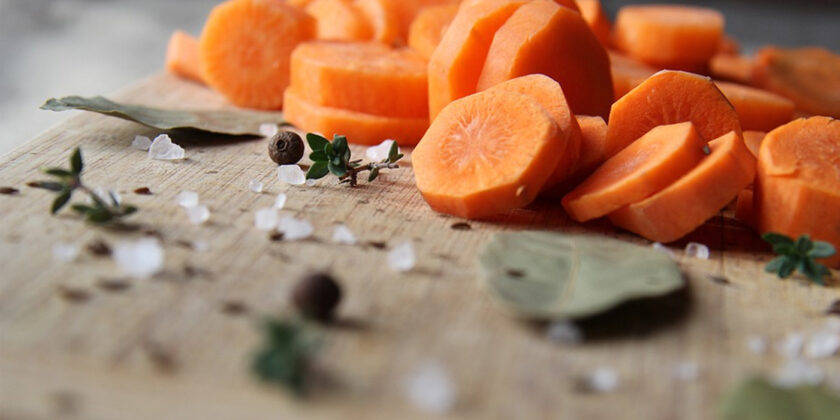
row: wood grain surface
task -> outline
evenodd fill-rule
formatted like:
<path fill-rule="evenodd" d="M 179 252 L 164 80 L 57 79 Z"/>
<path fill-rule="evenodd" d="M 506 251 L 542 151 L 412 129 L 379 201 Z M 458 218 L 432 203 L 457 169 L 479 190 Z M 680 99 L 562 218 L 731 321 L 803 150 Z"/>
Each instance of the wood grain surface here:
<path fill-rule="evenodd" d="M 283 186 L 267 156 L 265 139 L 238 141 L 220 136 L 172 135 L 187 151 L 187 161 L 155 161 L 128 146 L 135 135 L 159 134 L 139 125 L 81 112 L 0 159 L 0 184 L 19 188 L 22 193 L 0 198 L 0 419 L 115 419 L 428 418 L 404 396 L 404 381 L 411 372 L 429 362 L 445 365 L 457 388 L 457 404 L 449 414 L 454 418 L 497 419 L 715 419 L 721 394 L 747 374 L 779 370 L 784 361 L 772 348 L 761 356 L 748 351 L 746 339 L 759 335 L 776 344 L 790 332 L 819 330 L 828 319 L 823 311 L 840 296 L 836 287 L 822 288 L 797 280 L 781 281 L 761 271 L 769 255 L 755 234 L 723 213 L 673 248 L 690 284 L 686 291 L 658 301 L 638 303 L 583 323 L 587 340 L 578 346 L 547 341 L 543 328 L 513 319 L 492 300 L 476 276 L 475 255 L 491 234 L 503 230 L 539 229 L 605 233 L 643 244 L 647 242 L 598 222 L 582 226 L 568 222 L 559 206 L 545 201 L 490 221 L 470 222 L 471 230 L 452 229 L 460 220 L 431 212 L 415 188 L 410 165 L 352 190 L 325 179 L 312 188 Z M 74 263 L 54 262 L 51 250 L 56 241 L 84 245 L 98 237 L 110 243 L 138 238 L 150 232 L 114 232 L 88 227 L 68 212 L 49 217 L 50 194 L 23 185 L 40 178 L 39 167 L 64 165 L 73 147 L 83 146 L 88 184 L 118 189 L 124 200 L 142 208 L 133 220 L 161 236 L 166 253 L 165 271 L 143 281 L 123 278 L 113 261 L 84 251 Z M 259 339 L 257 326 L 261 317 L 289 312 L 288 291 L 298 278 L 314 270 L 331 270 L 345 288 L 338 326 L 326 328 L 313 396 L 299 401 L 280 390 L 255 383 L 247 368 Z M 114 99 L 158 106 L 216 108 L 226 105 L 206 88 L 157 74 L 114 95 Z M 286 213 L 314 222 L 314 238 L 297 242 L 272 241 L 254 226 L 254 211 L 271 205 L 279 191 L 289 194 Z M 608 394 L 586 393 L 579 387 L 581 376 L 598 367 L 614 368 L 622 379 L 618 391 Z M 174 199 L 181 190 L 196 190 L 213 215 L 207 224 L 193 227 Z M 394 273 L 386 264 L 387 250 L 408 238 L 415 242 L 418 266 L 409 273 Z M 336 245 L 329 241 L 336 223 L 345 223 L 363 242 L 357 246 Z M 705 243 L 713 250 L 711 260 L 687 259 L 680 250 L 687 240 Z M 681 362 L 698 363 L 699 378 L 681 382 L 672 373 Z M 840 360 L 836 357 L 814 361 L 832 376 L 840 372 Z M 247 189 L 251 178 L 264 182 L 267 190 L 259 195 Z M 205 241 L 210 248 L 202 252 L 190 248 L 195 241 Z M 154 195 L 135 195 L 133 189 L 147 186 Z M 243 314 L 229 308 L 244 305 Z"/>

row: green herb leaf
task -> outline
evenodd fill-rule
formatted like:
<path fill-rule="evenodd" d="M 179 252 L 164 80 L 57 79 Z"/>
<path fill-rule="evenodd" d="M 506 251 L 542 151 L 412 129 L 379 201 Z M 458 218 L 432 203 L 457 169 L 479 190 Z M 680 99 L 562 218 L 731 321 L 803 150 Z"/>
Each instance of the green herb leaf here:
<path fill-rule="evenodd" d="M 343 157 L 349 149 L 347 140 L 345 136 L 335 135 L 333 139 L 332 144 L 336 154 Z"/>
<path fill-rule="evenodd" d="M 778 273 L 781 268 L 788 259 L 786 256 L 779 256 L 770 261 L 765 267 L 765 271 L 771 273 Z"/>
<path fill-rule="evenodd" d="M 44 173 L 53 176 L 63 178 L 72 177 L 74 174 L 64 169 L 58 168 L 48 168 L 43 170 Z"/>
<path fill-rule="evenodd" d="M 786 258 L 784 262 L 780 268 L 777 273 L 780 278 L 788 278 L 796 270 L 798 263 L 797 259 L 790 258 Z"/>
<path fill-rule="evenodd" d="M 795 242 L 789 237 L 785 235 L 780 234 L 771 232 L 769 232 L 762 235 L 763 240 L 773 245 L 780 244 L 787 244 L 794 245 Z"/>
<path fill-rule="evenodd" d="M 339 177 L 343 177 L 343 176 L 347 175 L 347 168 L 340 163 L 338 164 L 335 163 L 335 159 L 327 163 L 329 172 Z"/>
<path fill-rule="evenodd" d="M 77 204 L 72 204 L 71 209 L 77 213 L 81 214 L 85 215 L 84 214 L 95 211 L 96 210 L 92 207 L 87 205 Z"/>
<path fill-rule="evenodd" d="M 763 235 L 763 239 L 772 245 L 773 249 L 779 256 L 770 261 L 765 268 L 766 271 L 775 273 L 781 278 L 786 278 L 793 274 L 797 269 L 805 276 L 815 283 L 823 285 L 825 277 L 830 275 L 830 270 L 815 261 L 815 258 L 824 258 L 832 256 L 836 251 L 832 245 L 824 242 L 812 241 L 808 235 L 801 235 L 795 241 L 791 238 L 781 234 L 771 232 Z"/>
<path fill-rule="evenodd" d="M 813 248 L 813 244 L 811 240 L 809 235 L 801 235 L 796 241 L 796 247 L 800 254 L 806 254 Z"/>
<path fill-rule="evenodd" d="M 326 154 L 323 150 L 318 150 L 311 153 L 310 152 L 309 158 L 314 162 L 326 161 L 329 160 Z"/>
<path fill-rule="evenodd" d="M 75 175 L 79 175 L 82 171 L 84 166 L 80 148 L 76 147 L 73 152 L 70 159 L 70 164 L 71 172 Z"/>
<path fill-rule="evenodd" d="M 312 151 L 321 151 L 325 149 L 325 146 L 330 142 L 326 138 L 317 134 L 311 133 L 306 133 L 306 139 Z"/>
<path fill-rule="evenodd" d="M 283 386 L 297 395 L 302 395 L 306 389 L 306 375 L 308 370 L 310 358 L 319 345 L 316 337 L 300 322 L 281 320 L 268 320 L 263 327 L 263 342 L 260 349 L 256 354 L 251 365 L 253 373 L 262 381 Z"/>
<path fill-rule="evenodd" d="M 831 244 L 826 242 L 820 241 L 814 241 L 812 249 L 808 253 L 809 256 L 813 258 L 828 258 L 833 256 L 837 253 L 835 247 Z"/>
<path fill-rule="evenodd" d="M 372 182 L 373 181 L 378 177 L 380 170 L 379 168 L 372 168 L 370 172 L 368 178 L 368 182 Z"/>
<path fill-rule="evenodd" d="M 398 145 L 396 141 L 393 141 L 391 145 L 388 155 L 388 160 L 391 162 L 395 162 L 399 153 L 399 149 Z"/>
<path fill-rule="evenodd" d="M 756 377 L 747 380 L 742 383 L 723 400 L 722 411 L 722 420 L 829 420 L 836 419 L 840 409 L 840 398 L 824 387 L 808 386 L 800 386 L 792 388 L 784 388 L 776 386 L 764 379 Z"/>
<path fill-rule="evenodd" d="M 66 185 L 62 183 L 46 181 L 37 181 L 26 184 L 31 187 L 36 188 L 43 189 L 56 192 L 61 192 L 67 189 Z"/>
<path fill-rule="evenodd" d="M 330 172 L 326 161 L 316 161 L 308 170 L 306 174 L 306 179 L 319 179 L 324 177 Z"/>
<path fill-rule="evenodd" d="M 59 196 L 55 198 L 51 206 L 50 212 L 54 215 L 64 207 L 69 201 L 72 195 L 72 191 L 69 190 L 62 192 Z"/>

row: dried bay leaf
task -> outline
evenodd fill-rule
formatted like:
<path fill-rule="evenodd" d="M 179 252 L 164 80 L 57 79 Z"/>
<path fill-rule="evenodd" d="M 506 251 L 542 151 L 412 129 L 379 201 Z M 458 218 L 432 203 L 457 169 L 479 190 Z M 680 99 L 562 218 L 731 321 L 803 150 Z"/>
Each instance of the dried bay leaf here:
<path fill-rule="evenodd" d="M 52 97 L 42 105 L 40 109 L 55 111 L 80 110 L 90 111 L 139 123 L 146 126 L 162 130 L 179 130 L 190 129 L 213 133 L 231 135 L 261 135 L 259 128 L 261 124 L 268 123 L 285 124 L 282 113 L 245 110 L 197 110 L 164 109 L 144 106 L 117 103 L 100 96 L 87 98 L 76 96 L 70 96 L 57 99 Z"/>
<path fill-rule="evenodd" d="M 722 408 L 722 419 L 727 420 L 828 420 L 840 418 L 840 397 L 832 394 L 824 387 L 810 386 L 800 386 L 792 388 L 782 388 L 774 385 L 762 378 L 751 378 L 742 383 L 724 401 Z"/>
<path fill-rule="evenodd" d="M 571 235 L 532 231 L 512 233 L 496 233 L 486 245 L 479 256 L 479 271 L 494 296 L 503 304 L 518 314 L 527 318 L 552 320 L 587 317 L 603 312 L 629 300 L 665 295 L 685 287 L 684 279 L 676 263 L 666 255 L 653 249 L 601 236 Z"/>

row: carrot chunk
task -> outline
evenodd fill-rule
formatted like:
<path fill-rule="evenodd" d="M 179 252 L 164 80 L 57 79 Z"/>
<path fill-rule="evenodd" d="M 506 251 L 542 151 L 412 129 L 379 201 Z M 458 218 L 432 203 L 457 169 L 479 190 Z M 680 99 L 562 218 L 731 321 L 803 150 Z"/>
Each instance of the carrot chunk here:
<path fill-rule="evenodd" d="M 445 5 L 431 6 L 423 9 L 417 16 L 412 23 L 409 32 L 408 45 L 422 56 L 428 60 L 440 42 L 444 33 L 454 18 L 459 9 L 459 4 L 443 4 Z"/>
<path fill-rule="evenodd" d="M 761 232 L 776 232 L 795 237 L 807 233 L 814 239 L 829 242 L 840 250 L 840 177 L 840 121 L 829 117 L 818 116 L 805 119 L 799 119 L 771 131 L 763 140 L 759 154 L 754 203 L 757 229 Z M 827 265 L 840 269 L 840 256 L 836 255 L 824 261 Z"/>
<path fill-rule="evenodd" d="M 535 100 L 529 96 L 501 90 L 492 90 L 471 95 L 450 103 L 438 115 L 412 154 L 412 161 L 417 185 L 424 198 L 434 210 L 466 218 L 482 218 L 525 206 L 531 202 L 549 178 L 558 162 L 564 144 L 556 139 L 560 131 L 550 114 Z"/>
<path fill-rule="evenodd" d="M 752 84 L 753 60 L 739 55 L 725 54 L 718 53 L 709 61 L 709 70 L 711 75 L 717 79 L 728 80 L 748 85 Z"/>
<path fill-rule="evenodd" d="M 610 64 L 614 94 L 614 99 L 617 100 L 642 83 L 657 72 L 656 69 L 636 60 L 632 59 L 617 52 L 609 51 Z"/>
<path fill-rule="evenodd" d="M 746 188 L 737 195 L 734 218 L 750 226 L 754 226 L 754 208 L 753 204 L 754 198 L 754 189 Z"/>
<path fill-rule="evenodd" d="M 397 0 L 355 0 L 355 5 L 362 13 L 366 18 L 372 31 L 372 40 L 388 44 L 405 44 L 404 36 L 401 32 Z"/>
<path fill-rule="evenodd" d="M 740 138 L 741 130 L 738 116 L 731 104 L 709 78 L 694 74 L 678 71 L 661 71 L 648 79 L 612 105 L 609 121 L 609 127 L 605 157 L 610 157 L 655 126 L 691 121 L 703 139 L 714 139 L 730 131 L 735 131 Z"/>
<path fill-rule="evenodd" d="M 307 13 L 314 17 L 317 23 L 317 39 L 332 40 L 363 41 L 373 39 L 373 30 L 370 23 L 360 8 L 350 0 L 314 0 L 305 7 Z"/>
<path fill-rule="evenodd" d="M 754 157 L 758 158 L 760 147 L 763 140 L 766 135 L 766 132 L 757 131 L 743 131 L 744 140 L 745 144 L 750 151 Z"/>
<path fill-rule="evenodd" d="M 165 68 L 172 74 L 198 82 L 205 83 L 201 72 L 201 64 L 199 56 L 199 43 L 198 39 L 187 33 L 176 29 L 171 36 L 169 40 L 166 55 Z"/>
<path fill-rule="evenodd" d="M 650 240 L 666 243 L 674 241 L 686 235 L 711 218 L 731 201 L 753 180 L 755 171 L 755 159 L 746 147 L 740 134 L 732 131 L 710 142 L 711 155 L 707 156 L 693 169 L 674 183 L 657 193 L 641 201 L 624 207 L 609 214 L 609 219 L 617 226 L 640 235 Z"/>
<path fill-rule="evenodd" d="M 621 7 L 616 18 L 614 40 L 618 48 L 634 58 L 659 68 L 695 71 L 703 67 L 718 50 L 723 36 L 724 16 L 715 10 L 699 7 L 660 5 L 638 5 Z"/>
<path fill-rule="evenodd" d="M 761 50 L 757 54 L 753 71 L 753 83 L 757 86 L 791 99 L 801 111 L 816 115 L 823 115 L 840 118 L 840 55 L 821 48 L 782 49 L 769 47 Z"/>
<path fill-rule="evenodd" d="M 315 22 L 309 15 L 279 0 L 230 0 L 215 7 L 211 12 L 205 25 L 199 44 L 203 75 L 207 83 L 236 105 L 255 108 L 270 109 L 282 108 L 283 93 L 289 84 L 289 65 L 291 52 L 299 43 L 313 38 L 315 34 Z"/>
<path fill-rule="evenodd" d="M 403 146 L 410 146 L 416 144 L 422 136 L 428 126 L 428 119 L 424 117 L 405 118 L 387 117 L 316 105 L 304 100 L 289 89 L 285 92 L 285 101 L 284 116 L 291 124 L 305 131 L 321 133 L 329 137 L 335 134 L 345 135 L 350 143 L 369 145 L 379 144 L 386 139 L 393 139 Z"/>
<path fill-rule="evenodd" d="M 601 217 L 622 207 L 642 200 L 667 187 L 696 166 L 706 156 L 703 150 L 707 142 L 700 137 L 690 121 L 677 124 L 656 127 L 608 160 L 581 184 L 563 198 L 562 205 L 572 219 L 582 222 Z"/>
<path fill-rule="evenodd" d="M 291 90 L 310 104 L 388 117 L 413 118 L 426 117 L 428 112 L 426 73 L 426 62 L 412 50 L 405 48 L 393 48 L 381 43 L 314 41 L 300 44 L 291 55 Z"/>
<path fill-rule="evenodd" d="M 730 102 L 738 115 L 743 130 L 768 131 L 791 121 L 794 117 L 795 106 L 792 101 L 770 92 L 729 82 L 716 82 L 717 86 Z"/>
<path fill-rule="evenodd" d="M 605 47 L 610 45 L 610 38 L 612 30 L 612 25 L 601 4 L 600 0 L 575 0 L 582 16 L 598 39 Z"/>
<path fill-rule="evenodd" d="M 561 86 L 574 113 L 606 117 L 614 98 L 608 57 L 606 51 L 594 35 L 579 13 L 548 0 L 532 0 L 515 11 L 509 19 L 498 29 L 489 50 L 476 88 L 480 91 L 507 80 L 527 74 L 542 73 L 556 80 Z"/>

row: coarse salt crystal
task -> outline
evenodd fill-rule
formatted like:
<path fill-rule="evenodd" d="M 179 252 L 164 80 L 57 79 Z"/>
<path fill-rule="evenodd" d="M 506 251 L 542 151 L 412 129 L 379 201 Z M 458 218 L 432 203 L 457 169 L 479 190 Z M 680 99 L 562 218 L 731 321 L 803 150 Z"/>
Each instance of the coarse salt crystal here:
<path fill-rule="evenodd" d="M 132 148 L 143 151 L 148 151 L 152 143 L 152 141 L 149 137 L 138 135 L 134 137 L 134 138 L 131 144 Z"/>
<path fill-rule="evenodd" d="M 65 263 L 69 263 L 74 261 L 78 258 L 80 251 L 78 246 L 74 244 L 68 243 L 57 243 L 53 246 L 52 251 L 53 259 L 60 262 Z"/>
<path fill-rule="evenodd" d="M 800 353 L 805 342 L 805 336 L 801 333 L 790 333 L 780 342 L 779 342 L 776 348 L 777 352 L 783 356 L 789 358 L 796 358 Z"/>
<path fill-rule="evenodd" d="M 802 385 L 819 385 L 825 379 L 825 375 L 820 367 L 809 363 L 800 359 L 788 359 L 786 363 L 776 375 L 774 379 L 776 385 L 787 388 L 796 387 Z"/>
<path fill-rule="evenodd" d="M 692 381 L 697 379 L 699 375 L 699 365 L 694 362 L 685 362 L 685 361 L 676 364 L 673 368 L 672 373 L 675 379 L 682 381 Z"/>
<path fill-rule="evenodd" d="M 156 238 L 143 238 L 136 241 L 124 242 L 117 243 L 113 248 L 112 257 L 125 274 L 137 278 L 147 278 L 157 273 L 163 269 L 164 261 L 164 251 L 159 242 Z"/>
<path fill-rule="evenodd" d="M 584 385 L 591 391 L 605 393 L 616 391 L 620 383 L 618 374 L 613 369 L 601 367 L 596 369 L 585 376 Z"/>
<path fill-rule="evenodd" d="M 413 243 L 410 241 L 406 241 L 393 248 L 387 255 L 387 264 L 394 270 L 400 272 L 406 272 L 411 270 L 416 264 L 416 257 Z"/>
<path fill-rule="evenodd" d="M 673 251 L 672 250 L 661 243 L 657 242 L 655 242 L 651 245 L 654 250 L 655 250 L 666 254 L 672 257 L 676 257 Z"/>
<path fill-rule="evenodd" d="M 583 335 L 580 329 L 574 324 L 568 321 L 557 321 L 549 324 L 546 329 L 545 333 L 547 339 L 553 342 L 571 344 L 577 344 L 581 343 L 583 339 Z"/>
<path fill-rule="evenodd" d="M 264 123 L 259 125 L 259 131 L 263 136 L 268 137 L 272 137 L 277 133 L 279 129 L 277 124 L 273 123 Z"/>
<path fill-rule="evenodd" d="M 354 245 L 358 242 L 357 238 L 353 232 L 345 225 L 341 224 L 336 226 L 333 233 L 332 241 L 341 244 L 350 245 Z"/>
<path fill-rule="evenodd" d="M 685 255 L 688 257 L 701 259 L 708 260 L 710 257 L 710 250 L 706 245 L 694 242 L 689 242 L 685 248 Z"/>
<path fill-rule="evenodd" d="M 148 155 L 150 159 L 165 160 L 179 160 L 185 158 L 185 150 L 178 145 L 173 143 L 170 137 L 166 134 L 162 134 L 155 138 L 148 150 Z"/>
<path fill-rule="evenodd" d="M 840 348 L 840 335 L 827 331 L 820 331 L 810 336 L 803 353 L 810 358 L 825 358 L 833 356 Z"/>
<path fill-rule="evenodd" d="M 370 160 L 375 162 L 379 162 L 384 160 L 389 157 L 389 152 L 392 146 L 395 141 L 388 138 L 378 145 L 367 148 L 366 153 L 366 157 Z"/>
<path fill-rule="evenodd" d="M 278 224 L 279 218 L 279 214 L 275 208 L 264 208 L 256 211 L 255 216 L 255 225 L 257 229 L 265 231 L 269 231 L 276 228 Z"/>
<path fill-rule="evenodd" d="M 764 354 L 767 349 L 767 340 L 760 336 L 753 336 L 748 338 L 746 343 L 747 347 L 752 353 L 757 354 Z"/>
<path fill-rule="evenodd" d="M 195 225 L 200 225 L 206 222 L 210 217 L 210 212 L 207 206 L 199 205 L 185 208 L 185 210 L 191 223 Z"/>
<path fill-rule="evenodd" d="M 282 165 L 278 167 L 278 177 L 280 181 L 292 185 L 297 185 L 295 186 L 304 185 L 306 182 L 305 175 L 301 168 L 295 164 L 290 165 Z"/>
<path fill-rule="evenodd" d="M 200 252 L 205 252 L 210 249 L 209 248 L 209 244 L 205 241 L 195 241 L 192 243 L 192 247 L 195 251 Z"/>
<path fill-rule="evenodd" d="M 278 222 L 278 230 L 283 233 L 283 239 L 290 241 L 304 239 L 310 237 L 314 231 L 313 225 L 309 222 L 305 220 L 296 218 L 289 216 L 283 216 Z"/>
<path fill-rule="evenodd" d="M 263 189 L 263 183 L 257 180 L 250 180 L 248 186 L 248 187 L 251 192 L 258 193 L 262 193 Z"/>
<path fill-rule="evenodd" d="M 457 391 L 453 380 L 445 368 L 438 363 L 432 362 L 428 362 L 414 369 L 405 380 L 404 389 L 407 397 L 416 407 L 426 412 L 440 414 L 450 411 L 455 405 L 457 397 Z"/>
<path fill-rule="evenodd" d="M 197 192 L 191 191 L 183 191 L 176 197 L 176 202 L 181 206 L 187 208 L 194 207 L 199 204 L 199 196 Z"/>
<path fill-rule="evenodd" d="M 316 185 L 317 184 L 317 180 L 315 179 L 306 179 L 305 184 L 306 187 L 312 187 Z"/>
<path fill-rule="evenodd" d="M 284 193 L 279 193 L 276 198 L 274 204 L 274 208 L 278 209 L 278 210 L 284 208 L 287 200 L 287 195 Z"/>

